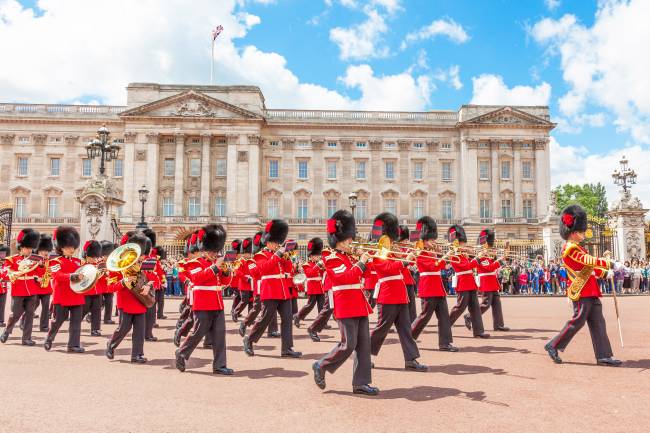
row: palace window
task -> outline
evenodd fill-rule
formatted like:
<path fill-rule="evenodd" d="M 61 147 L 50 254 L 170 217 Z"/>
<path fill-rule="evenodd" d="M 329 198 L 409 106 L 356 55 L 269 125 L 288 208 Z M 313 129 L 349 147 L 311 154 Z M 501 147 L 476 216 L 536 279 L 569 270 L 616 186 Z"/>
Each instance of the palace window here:
<path fill-rule="evenodd" d="M 531 161 L 523 161 L 522 164 L 522 178 L 528 180 L 532 179 L 532 166 Z"/>
<path fill-rule="evenodd" d="M 330 218 L 338 209 L 338 200 L 336 199 L 328 199 L 327 202 L 327 217 Z"/>
<path fill-rule="evenodd" d="M 225 177 L 227 174 L 227 163 L 226 159 L 217 159 L 216 162 L 216 173 L 215 173 L 217 177 Z"/>
<path fill-rule="evenodd" d="M 485 160 L 481 160 L 480 162 L 479 160 L 479 179 L 482 180 L 489 180 L 490 178 L 489 173 L 490 165 L 489 161 Z"/>
<path fill-rule="evenodd" d="M 480 199 L 480 205 L 479 214 L 480 218 L 490 218 L 491 216 L 491 204 L 489 199 Z"/>
<path fill-rule="evenodd" d="M 219 196 L 215 198 L 215 216 L 220 217 L 226 216 L 226 198 L 222 196 Z"/>
<path fill-rule="evenodd" d="M 418 149 L 423 149 L 425 146 L 423 142 L 416 142 L 413 144 L 413 148 Z"/>
<path fill-rule="evenodd" d="M 442 180 L 448 182 L 452 180 L 452 169 L 451 162 L 445 161 L 446 162 L 442 162 L 441 168 Z"/>
<path fill-rule="evenodd" d="M 115 160 L 114 159 L 113 170 L 113 176 L 116 177 L 122 177 L 123 175 L 123 160 L 119 159 Z"/>
<path fill-rule="evenodd" d="M 385 143 L 384 146 L 387 149 L 393 149 L 397 147 L 396 143 L 394 142 L 387 142 L 389 143 Z"/>
<path fill-rule="evenodd" d="M 308 217 L 308 199 L 304 198 L 302 198 L 297 200 L 297 218 L 300 219 L 307 219 Z"/>
<path fill-rule="evenodd" d="M 366 161 L 357 161 L 356 164 L 356 179 L 361 180 L 365 180 L 366 178 Z"/>
<path fill-rule="evenodd" d="M 190 197 L 188 203 L 188 215 L 192 217 L 195 217 L 200 215 L 200 198 L 198 197 Z"/>
<path fill-rule="evenodd" d="M 394 169 L 394 162 L 392 161 L 386 161 L 385 164 L 385 179 L 391 180 L 395 178 Z"/>
<path fill-rule="evenodd" d="M 337 147 L 337 143 L 331 141 L 327 143 L 327 147 L 331 148 L 335 148 Z"/>
<path fill-rule="evenodd" d="M 49 218 L 55 218 L 59 216 L 59 206 L 58 197 L 48 197 L 47 200 L 47 214 Z"/>
<path fill-rule="evenodd" d="M 501 162 L 501 179 L 505 180 L 509 180 L 511 177 L 510 168 L 511 170 L 511 165 L 509 160 L 505 160 Z"/>
<path fill-rule="evenodd" d="M 275 147 L 279 147 L 280 143 L 279 141 L 273 140 L 274 141 L 270 141 L 270 146 Z"/>
<path fill-rule="evenodd" d="M 299 160 L 297 164 L 298 164 L 298 179 L 304 180 L 308 179 L 308 161 L 306 160 Z"/>
<path fill-rule="evenodd" d="M 273 218 L 278 218 L 279 216 L 279 199 L 276 197 L 271 197 L 267 199 L 267 217 L 272 219 Z"/>
<path fill-rule="evenodd" d="M 448 219 L 448 220 L 453 218 L 453 201 L 450 199 L 444 199 L 442 202 L 442 218 L 444 219 Z"/>
<path fill-rule="evenodd" d="M 16 197 L 15 200 L 15 205 L 14 210 L 16 219 L 17 218 L 24 218 L 27 216 L 26 203 L 26 197 Z"/>
<path fill-rule="evenodd" d="M 327 175 L 327 179 L 328 179 L 332 180 L 337 178 L 337 162 L 335 161 L 327 161 L 326 165 L 327 171 L 326 169 Z"/>
<path fill-rule="evenodd" d="M 424 216 L 424 207 L 425 209 L 424 203 L 424 199 L 415 199 L 413 202 L 413 218 L 418 219 Z"/>
<path fill-rule="evenodd" d="M 50 161 L 50 176 L 60 176 L 60 162 L 61 162 L 60 158 L 51 158 Z"/>
<path fill-rule="evenodd" d="M 91 177 L 92 175 L 92 160 L 85 157 L 82 161 L 82 177 Z"/>
<path fill-rule="evenodd" d="M 166 158 L 164 161 L 164 171 L 163 175 L 166 177 L 173 177 L 175 173 L 175 159 L 170 158 Z"/>
<path fill-rule="evenodd" d="M 367 143 L 363 142 L 357 142 L 356 144 L 356 148 L 361 149 L 363 149 L 367 147 Z"/>
<path fill-rule="evenodd" d="M 534 218 L 533 207 L 533 201 L 530 199 L 524 199 L 523 202 L 523 217 L 529 219 Z"/>
<path fill-rule="evenodd" d="M 365 199 L 358 199 L 357 202 L 357 206 L 355 209 L 355 219 L 361 220 L 366 219 L 367 219 L 367 200 Z"/>
<path fill-rule="evenodd" d="M 19 157 L 17 163 L 17 168 L 18 176 L 28 176 L 29 172 L 29 158 L 27 157 Z"/>
<path fill-rule="evenodd" d="M 452 144 L 450 143 L 441 143 L 440 145 L 440 149 L 443 150 L 452 150 Z"/>
<path fill-rule="evenodd" d="M 296 147 L 299 148 L 308 148 L 310 146 L 310 142 L 308 141 L 298 141 Z"/>
<path fill-rule="evenodd" d="M 163 198 L 162 209 L 162 215 L 165 217 L 169 217 L 174 215 L 174 201 L 173 197 L 165 197 Z"/>
<path fill-rule="evenodd" d="M 201 159 L 199 158 L 194 158 L 190 159 L 190 176 L 193 177 L 199 177 L 201 174 Z"/>
<path fill-rule="evenodd" d="M 393 214 L 397 214 L 397 206 L 396 199 L 391 198 L 389 199 L 385 199 L 384 204 L 384 210 Z"/>
<path fill-rule="evenodd" d="M 21 144 L 26 144 L 30 143 L 30 137 L 28 136 L 20 136 L 18 141 L 20 145 Z"/>
<path fill-rule="evenodd" d="M 509 199 L 503 199 L 501 202 L 501 217 L 504 218 L 512 218 L 512 209 L 511 200 Z"/>
<path fill-rule="evenodd" d="M 279 160 L 269 160 L 269 178 L 272 179 L 278 179 L 279 177 Z"/>
<path fill-rule="evenodd" d="M 413 169 L 413 179 L 416 180 L 422 180 L 424 175 L 424 164 L 425 163 L 417 161 L 419 162 L 414 162 Z"/>

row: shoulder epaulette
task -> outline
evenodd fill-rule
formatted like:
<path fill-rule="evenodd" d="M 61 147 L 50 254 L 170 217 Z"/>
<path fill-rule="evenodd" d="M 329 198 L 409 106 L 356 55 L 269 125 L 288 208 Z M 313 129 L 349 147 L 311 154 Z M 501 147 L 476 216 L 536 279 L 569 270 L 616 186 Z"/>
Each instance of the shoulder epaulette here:
<path fill-rule="evenodd" d="M 562 257 L 566 257 L 570 252 L 576 248 L 579 248 L 579 245 L 574 242 L 568 240 L 562 253 Z"/>

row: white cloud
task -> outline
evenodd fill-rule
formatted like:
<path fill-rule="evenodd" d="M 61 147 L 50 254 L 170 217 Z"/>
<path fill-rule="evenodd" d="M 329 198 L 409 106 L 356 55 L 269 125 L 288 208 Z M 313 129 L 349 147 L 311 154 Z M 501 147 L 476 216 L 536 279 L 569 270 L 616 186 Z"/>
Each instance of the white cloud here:
<path fill-rule="evenodd" d="M 446 70 L 439 70 L 434 74 L 434 78 L 440 81 L 448 83 L 452 87 L 457 90 L 461 89 L 463 86 L 459 76 L 459 65 L 452 65 Z"/>
<path fill-rule="evenodd" d="M 388 31 L 388 27 L 383 16 L 374 9 L 368 7 L 364 9 L 367 16 L 367 20 L 357 25 L 347 28 L 336 27 L 330 30 L 330 40 L 339 46 L 340 52 L 340 58 L 343 60 L 356 60 L 387 57 L 389 53 L 388 47 L 381 45 L 383 41 L 383 34 Z"/>
<path fill-rule="evenodd" d="M 638 196 L 647 208 L 650 204 L 650 170 L 645 170 L 641 161 L 650 161 L 650 148 L 637 145 L 614 149 L 602 154 L 595 154 L 582 147 L 563 146 L 552 136 L 550 140 L 551 170 L 551 177 L 552 187 L 568 183 L 574 184 L 595 183 L 600 182 L 605 186 L 610 206 L 614 200 L 618 199 L 620 194 L 617 186 L 613 184 L 611 176 L 614 170 L 619 168 L 619 160 L 625 155 L 630 162 L 630 167 L 635 170 L 638 176 L 637 183 L 632 190 L 634 196 Z"/>
<path fill-rule="evenodd" d="M 564 80 L 569 84 L 569 90 L 559 100 L 560 111 L 572 121 L 593 104 L 611 111 L 614 115 L 614 123 L 620 130 L 629 132 L 636 141 L 650 144 L 650 82 L 647 77 L 650 70 L 650 56 L 645 55 L 650 41 L 650 28 L 647 24 L 647 19 L 650 15 L 650 3 L 646 0 L 601 0 L 593 25 L 589 27 L 579 22 L 575 16 L 567 14 L 557 20 L 544 18 L 528 30 L 533 39 L 548 49 L 548 54 L 560 56 Z"/>
<path fill-rule="evenodd" d="M 471 104 L 504 105 L 548 105 L 551 93 L 551 87 L 548 83 L 544 82 L 535 87 L 520 85 L 510 88 L 505 84 L 502 77 L 498 75 L 487 74 L 483 74 L 472 78 L 473 86 L 473 94 Z"/>
<path fill-rule="evenodd" d="M 389 14 L 394 14 L 402 9 L 401 2 L 400 0 L 371 0 L 371 4 L 380 6 L 384 7 Z"/>
<path fill-rule="evenodd" d="M 560 6 L 561 2 L 560 0 L 544 0 L 545 4 L 548 9 L 552 11 L 556 9 Z"/>
<path fill-rule="evenodd" d="M 454 42 L 460 44 L 468 41 L 470 37 L 461 25 L 455 22 L 453 19 L 447 18 L 443 19 L 435 20 L 427 26 L 422 27 L 416 31 L 408 33 L 402 43 L 400 48 L 403 50 L 409 45 L 417 41 L 433 39 L 437 36 L 442 35 L 447 37 Z"/>
<path fill-rule="evenodd" d="M 251 27 L 259 23 L 259 18 L 240 9 L 238 0 L 221 0 L 220 7 L 215 9 L 213 0 L 195 0 L 189 9 L 185 0 L 173 0 L 156 3 L 157 7 L 151 8 L 149 3 L 120 0 L 101 2 L 103 27 L 114 31 L 80 31 L 80 23 L 95 15 L 100 2 L 95 0 L 40 0 L 41 16 L 37 16 L 14 0 L 0 0 L 0 40 L 21 42 L 0 44 L 0 55 L 6 67 L 0 68 L 0 100 L 47 103 L 95 100 L 100 103 L 125 104 L 125 86 L 131 82 L 190 83 L 201 84 L 208 83 L 210 66 L 210 31 L 217 24 L 224 25 L 224 31 L 217 40 L 215 50 L 215 84 L 258 84 L 265 95 L 267 106 L 274 108 L 373 109 L 408 109 L 425 109 L 429 95 L 426 90 L 426 78 L 413 75 L 408 70 L 400 74 L 377 77 L 369 68 L 364 71 L 368 83 L 358 83 L 353 69 L 346 76 L 346 86 L 360 90 L 358 99 L 319 85 L 303 82 L 289 69 L 285 58 L 277 53 L 263 51 L 254 46 L 237 46 Z M 380 100 L 365 91 L 380 93 L 384 99 Z"/>

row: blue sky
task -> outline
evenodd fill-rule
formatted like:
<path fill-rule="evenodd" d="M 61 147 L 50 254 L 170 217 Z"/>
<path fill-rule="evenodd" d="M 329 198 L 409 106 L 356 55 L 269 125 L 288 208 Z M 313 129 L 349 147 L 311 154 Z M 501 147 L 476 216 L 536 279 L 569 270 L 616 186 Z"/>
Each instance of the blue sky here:
<path fill-rule="evenodd" d="M 640 0 L 452 0 L 192 0 L 21 0 L 0 0 L 0 40 L 14 43 L 0 45 L 0 55 L 13 67 L 0 69 L 0 96 L 5 101 L 125 104 L 124 87 L 130 82 L 207 83 L 209 77 L 211 28 L 221 23 L 225 29 L 216 42 L 215 84 L 259 84 L 270 108 L 300 108 L 406 110 L 458 109 L 462 104 L 549 105 L 557 128 L 552 132 L 552 183 L 600 181 L 607 185 L 611 200 L 617 195 L 609 177 L 621 156 L 626 153 L 641 174 L 636 192 L 650 203 L 650 176 L 642 172 L 640 164 L 650 160 L 650 56 L 642 55 L 650 44 L 650 1 Z"/>

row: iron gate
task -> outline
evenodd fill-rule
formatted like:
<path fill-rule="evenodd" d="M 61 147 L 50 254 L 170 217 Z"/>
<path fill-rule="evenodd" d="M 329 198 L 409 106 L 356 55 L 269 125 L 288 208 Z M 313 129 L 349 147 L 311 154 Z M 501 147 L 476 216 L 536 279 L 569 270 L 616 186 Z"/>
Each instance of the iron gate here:
<path fill-rule="evenodd" d="M 9 204 L 0 204 L 0 243 L 4 243 L 6 246 L 10 246 L 11 240 L 11 236 L 13 216 L 13 207 Z"/>

